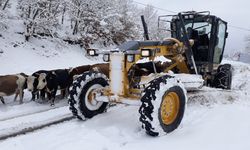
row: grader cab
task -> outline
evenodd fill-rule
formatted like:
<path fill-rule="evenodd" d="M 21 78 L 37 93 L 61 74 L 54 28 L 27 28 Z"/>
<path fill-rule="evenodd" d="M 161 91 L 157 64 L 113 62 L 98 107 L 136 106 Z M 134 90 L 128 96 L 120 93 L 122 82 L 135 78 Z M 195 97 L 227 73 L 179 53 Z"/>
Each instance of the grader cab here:
<path fill-rule="evenodd" d="M 170 31 L 172 36 L 161 41 L 130 41 L 120 45 L 117 49 L 108 51 L 101 51 L 94 49 L 89 49 L 87 53 L 91 56 L 96 56 L 102 54 L 104 61 L 108 62 L 109 68 L 109 74 L 108 76 L 99 71 L 92 71 L 86 72 L 80 76 L 75 80 L 71 89 L 69 99 L 70 109 L 75 116 L 80 119 L 90 118 L 105 111 L 110 103 L 122 103 L 140 105 L 139 111 L 140 115 L 139 121 L 140 121 L 147 134 L 154 136 L 165 133 L 171 132 L 177 128 L 181 122 L 185 109 L 187 98 L 186 91 L 200 89 L 204 84 L 216 87 L 229 89 L 231 85 L 231 66 L 228 64 L 219 66 L 223 53 L 225 44 L 227 24 L 219 18 L 204 13 L 190 12 L 186 12 L 171 16 L 160 16 L 159 21 L 166 17 L 171 17 L 171 21 L 163 20 L 169 22 L 171 27 Z"/>

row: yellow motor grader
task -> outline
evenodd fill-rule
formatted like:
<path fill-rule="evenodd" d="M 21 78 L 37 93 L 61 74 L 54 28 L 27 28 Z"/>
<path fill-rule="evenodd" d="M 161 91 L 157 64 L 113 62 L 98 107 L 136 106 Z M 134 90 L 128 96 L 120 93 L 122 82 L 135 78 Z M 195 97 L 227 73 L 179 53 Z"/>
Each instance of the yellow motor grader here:
<path fill-rule="evenodd" d="M 146 23 L 143 24 L 147 41 L 130 41 L 121 45 L 116 49 L 108 51 L 102 51 L 95 49 L 89 49 L 87 53 L 91 56 L 96 56 L 102 54 L 104 59 L 109 67 L 109 74 L 106 75 L 99 71 L 89 71 L 76 78 L 70 91 L 69 101 L 71 113 L 79 119 L 90 118 L 105 111 L 109 103 L 140 104 L 139 112 L 140 114 L 139 120 L 142 124 L 142 128 L 145 129 L 146 133 L 152 136 L 157 136 L 161 134 L 168 133 L 176 129 L 181 122 L 183 117 L 187 100 L 186 91 L 199 89 L 204 85 L 218 88 L 231 89 L 231 64 L 220 65 L 224 51 L 225 43 L 227 36 L 227 23 L 221 19 L 212 15 L 208 12 L 196 12 L 192 11 L 179 13 L 175 15 L 160 16 L 159 21 L 170 23 L 171 38 L 167 38 L 161 41 L 152 41 L 148 39 L 147 34 Z"/>

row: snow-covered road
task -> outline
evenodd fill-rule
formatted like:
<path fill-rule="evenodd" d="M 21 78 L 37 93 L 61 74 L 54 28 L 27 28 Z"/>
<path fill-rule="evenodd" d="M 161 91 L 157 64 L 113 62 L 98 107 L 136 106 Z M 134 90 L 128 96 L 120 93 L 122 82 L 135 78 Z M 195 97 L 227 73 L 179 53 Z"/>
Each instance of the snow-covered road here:
<path fill-rule="evenodd" d="M 248 142 L 250 130 L 250 120 L 249 116 L 250 108 L 250 103 L 243 103 L 236 102 L 232 104 L 214 105 L 208 107 L 206 106 L 194 104 L 189 104 L 183 122 L 179 128 L 172 133 L 161 137 L 152 138 L 146 135 L 143 130 L 141 130 L 138 120 L 138 107 L 134 106 L 126 106 L 122 105 L 111 108 L 108 112 L 100 115 L 90 120 L 84 122 L 76 120 L 77 119 L 56 125 L 25 135 L 13 138 L 0 142 L 0 146 L 2 150 L 8 149 L 15 150 L 44 149 L 48 150 L 59 149 L 65 150 L 72 149 L 110 150 L 125 149 L 132 149 L 136 150 L 141 149 L 147 150 L 158 149 L 163 149 L 167 148 L 172 149 L 186 149 L 190 150 L 199 149 L 205 149 L 209 150 L 214 149 L 222 149 L 233 150 L 237 149 L 246 150 L 250 148 L 250 143 Z"/>

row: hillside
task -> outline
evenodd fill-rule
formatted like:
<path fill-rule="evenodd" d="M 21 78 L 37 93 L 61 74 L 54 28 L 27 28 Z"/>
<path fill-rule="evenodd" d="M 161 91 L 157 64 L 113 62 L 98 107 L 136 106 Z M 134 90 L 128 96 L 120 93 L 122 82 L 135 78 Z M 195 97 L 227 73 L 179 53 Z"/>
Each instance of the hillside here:
<path fill-rule="evenodd" d="M 15 73 L 24 72 L 30 74 L 40 69 L 46 69 L 67 68 L 91 63 L 95 63 L 89 59 L 85 59 L 85 50 L 78 45 L 70 45 L 63 41 L 59 39 L 51 38 L 46 38 L 42 37 L 38 38 L 32 38 L 29 42 L 25 41 L 24 36 L 18 33 L 22 31 L 22 22 L 18 21 L 13 21 L 13 25 L 20 27 L 18 28 L 12 27 L 8 30 L 4 32 L 1 32 L 0 41 L 0 46 L 1 44 L 0 51 L 1 51 L 0 56 L 0 63 L 1 64 L 0 74 L 11 74 Z"/>

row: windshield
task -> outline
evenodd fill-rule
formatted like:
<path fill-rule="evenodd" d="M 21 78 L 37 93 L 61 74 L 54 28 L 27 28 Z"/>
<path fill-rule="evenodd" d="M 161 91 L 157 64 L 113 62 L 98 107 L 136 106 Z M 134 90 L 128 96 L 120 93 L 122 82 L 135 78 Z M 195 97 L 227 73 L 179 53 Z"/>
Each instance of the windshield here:
<path fill-rule="evenodd" d="M 187 23 L 185 26 L 185 27 L 188 32 L 189 27 L 190 28 L 197 31 L 198 35 L 202 35 L 207 34 L 210 39 L 210 34 L 212 25 L 210 23 L 204 22 L 193 22 L 195 23 L 190 22 L 192 23 Z"/>

